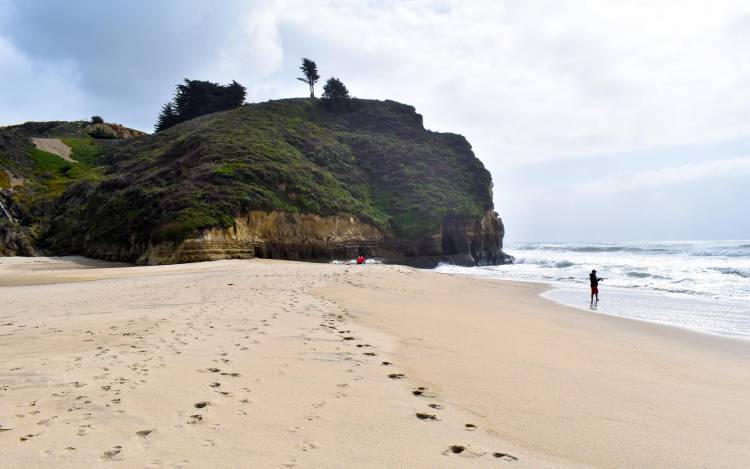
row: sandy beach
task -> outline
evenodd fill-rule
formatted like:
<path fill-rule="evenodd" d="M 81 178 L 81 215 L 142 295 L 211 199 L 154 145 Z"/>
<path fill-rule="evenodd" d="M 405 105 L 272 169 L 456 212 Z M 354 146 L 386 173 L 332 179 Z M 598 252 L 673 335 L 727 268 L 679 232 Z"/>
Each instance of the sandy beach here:
<path fill-rule="evenodd" d="M 0 266 L 0 467 L 296 468 L 678 467 L 745 468 L 750 462 L 750 341 L 718 336 L 575 310 L 539 297 L 545 285 L 455 277 L 400 266 L 319 264 L 261 260 L 212 262 L 152 267 L 129 267 L 76 258 L 2 258 Z"/>

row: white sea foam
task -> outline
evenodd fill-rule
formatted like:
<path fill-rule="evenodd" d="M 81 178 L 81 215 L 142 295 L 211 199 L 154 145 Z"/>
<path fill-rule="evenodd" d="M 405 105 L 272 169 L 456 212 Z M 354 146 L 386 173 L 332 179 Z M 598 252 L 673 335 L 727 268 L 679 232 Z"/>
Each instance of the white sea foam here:
<path fill-rule="evenodd" d="M 594 268 L 604 280 L 600 286 L 602 293 L 597 312 L 676 325 L 712 332 L 750 335 L 750 241 L 708 241 L 682 242 L 577 243 L 528 243 L 509 245 L 506 251 L 517 258 L 514 265 L 467 268 L 441 264 L 436 270 L 440 272 L 497 278 L 545 282 L 559 287 L 545 296 L 573 306 L 588 307 L 588 274 Z"/>

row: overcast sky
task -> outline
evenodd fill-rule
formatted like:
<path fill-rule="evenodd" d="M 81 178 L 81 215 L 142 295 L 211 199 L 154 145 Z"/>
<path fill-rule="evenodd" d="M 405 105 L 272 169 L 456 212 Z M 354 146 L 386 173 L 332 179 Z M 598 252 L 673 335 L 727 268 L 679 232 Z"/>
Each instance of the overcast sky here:
<path fill-rule="evenodd" d="M 108 120 L 150 132 L 161 105 L 169 99 L 176 84 L 186 77 L 222 82 L 236 80 L 248 87 L 248 102 L 307 95 L 307 86 L 295 80 L 301 56 L 316 59 L 322 77 L 339 76 L 356 97 L 398 100 L 415 106 L 429 129 L 464 134 L 494 177 L 496 208 L 505 221 L 509 241 L 560 240 L 749 239 L 750 229 L 750 2 L 743 0 L 607 1 L 603 0 L 431 1 L 268 1 L 46 1 L 0 0 L 0 126 L 32 120 L 82 119 L 98 113 Z"/>

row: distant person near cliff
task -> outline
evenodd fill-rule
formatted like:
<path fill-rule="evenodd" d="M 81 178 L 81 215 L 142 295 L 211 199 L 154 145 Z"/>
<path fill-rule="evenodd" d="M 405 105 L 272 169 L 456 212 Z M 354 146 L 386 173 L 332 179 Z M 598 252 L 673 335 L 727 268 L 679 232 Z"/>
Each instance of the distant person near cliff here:
<path fill-rule="evenodd" d="M 356 262 L 359 266 L 360 265 L 365 263 L 365 257 L 362 255 L 361 255 L 357 257 Z"/>
<path fill-rule="evenodd" d="M 591 301 L 593 304 L 595 296 L 597 302 L 599 301 L 598 294 L 598 283 L 604 279 L 597 277 L 597 271 L 593 269 L 589 276 L 590 280 L 591 292 Z"/>

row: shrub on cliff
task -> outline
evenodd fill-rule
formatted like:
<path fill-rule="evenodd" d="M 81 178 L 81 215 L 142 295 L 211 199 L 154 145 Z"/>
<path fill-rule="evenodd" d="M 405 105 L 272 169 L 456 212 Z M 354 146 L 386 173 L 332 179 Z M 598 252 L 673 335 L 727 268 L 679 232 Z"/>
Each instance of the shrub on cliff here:
<path fill-rule="evenodd" d="M 321 103 L 329 109 L 339 112 L 350 110 L 351 106 L 351 98 L 348 89 L 338 78 L 332 77 L 324 85 Z"/>
<path fill-rule="evenodd" d="M 104 125 L 100 124 L 96 125 L 88 132 L 91 137 L 95 139 L 112 139 L 119 138 L 115 131 L 111 128 Z"/>
<path fill-rule="evenodd" d="M 203 115 L 235 108 L 243 104 L 246 96 L 246 88 L 235 81 L 227 85 L 221 85 L 207 81 L 185 79 L 183 84 L 177 85 L 174 99 L 163 106 L 155 127 L 157 131 L 162 131 L 179 123 Z"/>

